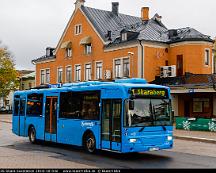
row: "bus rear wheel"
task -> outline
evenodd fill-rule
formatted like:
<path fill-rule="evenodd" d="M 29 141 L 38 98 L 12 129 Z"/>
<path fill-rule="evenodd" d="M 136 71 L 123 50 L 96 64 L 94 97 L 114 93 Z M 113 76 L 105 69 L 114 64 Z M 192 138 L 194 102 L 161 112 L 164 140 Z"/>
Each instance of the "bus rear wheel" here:
<path fill-rule="evenodd" d="M 29 135 L 29 141 L 33 144 L 37 143 L 36 142 L 36 132 L 34 127 L 32 125 L 29 130 L 28 137 Z"/>
<path fill-rule="evenodd" d="M 91 133 L 89 133 L 85 135 L 84 140 L 84 146 L 85 150 L 89 153 L 95 153 L 96 149 L 96 141 L 94 135 Z"/>

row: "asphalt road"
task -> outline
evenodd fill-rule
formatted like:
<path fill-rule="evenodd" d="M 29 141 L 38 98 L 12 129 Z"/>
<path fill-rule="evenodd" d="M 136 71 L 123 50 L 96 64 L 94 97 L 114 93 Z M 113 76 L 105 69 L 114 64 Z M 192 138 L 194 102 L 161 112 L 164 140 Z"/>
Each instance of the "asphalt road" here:
<path fill-rule="evenodd" d="M 210 144 L 179 140 L 175 140 L 175 147 L 171 150 L 150 152 L 146 153 L 126 154 L 120 154 L 101 151 L 94 155 L 86 153 L 80 148 L 72 147 L 72 146 L 47 143 L 41 143 L 34 145 L 29 143 L 28 139 L 14 135 L 11 131 L 11 123 L 0 122 L 0 168 L 115 168 L 128 169 L 159 168 L 216 168 L 216 148 L 214 144 Z M 210 152 L 202 152 L 202 149 Z"/>

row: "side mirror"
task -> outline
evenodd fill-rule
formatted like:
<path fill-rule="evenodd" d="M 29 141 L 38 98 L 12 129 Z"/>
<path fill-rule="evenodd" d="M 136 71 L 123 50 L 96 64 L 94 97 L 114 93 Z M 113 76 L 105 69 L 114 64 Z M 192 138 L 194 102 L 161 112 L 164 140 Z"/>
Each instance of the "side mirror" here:
<path fill-rule="evenodd" d="M 133 100 L 129 100 L 129 110 L 134 110 L 134 101 Z"/>

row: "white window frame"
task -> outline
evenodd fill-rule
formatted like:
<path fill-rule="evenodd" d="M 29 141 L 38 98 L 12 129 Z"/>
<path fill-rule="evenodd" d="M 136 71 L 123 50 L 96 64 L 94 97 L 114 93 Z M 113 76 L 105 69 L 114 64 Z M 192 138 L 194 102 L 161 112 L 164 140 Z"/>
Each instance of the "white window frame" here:
<path fill-rule="evenodd" d="M 85 44 L 84 47 L 85 51 L 84 49 L 85 52 L 83 52 L 87 55 L 93 54 L 92 53 L 92 44 Z"/>
<path fill-rule="evenodd" d="M 85 76 L 84 77 L 85 78 L 85 81 L 88 81 L 91 80 L 93 78 L 91 77 L 92 75 L 91 74 L 92 74 L 92 64 L 91 63 L 87 63 L 85 64 L 85 73 L 84 74 Z M 87 68 L 88 65 L 90 66 L 90 68 Z M 89 70 L 90 69 L 90 71 Z M 88 70 L 88 71 L 87 71 Z"/>
<path fill-rule="evenodd" d="M 126 57 L 122 59 L 122 76 L 125 77 L 129 78 L 130 76 L 130 58 L 128 57 Z M 128 59 L 128 76 L 125 76 L 124 73 L 124 60 L 125 60 Z"/>
<path fill-rule="evenodd" d="M 40 84 L 45 84 L 45 76 L 46 72 L 45 69 L 41 69 L 40 72 Z M 43 79 L 42 76 L 42 71 L 44 72 L 43 75 Z M 42 80 L 43 80 L 43 81 L 42 82 Z"/>
<path fill-rule="evenodd" d="M 47 68 L 45 69 L 45 83 L 48 84 L 50 83 L 50 68 Z M 47 75 L 48 74 L 47 71 L 49 71 L 49 75 Z M 49 77 L 48 76 L 49 76 Z M 48 78 L 47 78 L 48 77 Z M 47 80 L 48 79 L 48 80 Z"/>
<path fill-rule="evenodd" d="M 122 38 L 121 36 L 122 40 L 123 41 L 127 41 L 127 35 L 129 34 L 125 33 L 122 33 Z"/>
<path fill-rule="evenodd" d="M 95 80 L 99 80 L 103 79 L 103 61 L 96 61 L 95 64 Z M 101 71 L 100 75 L 101 73 L 101 79 L 97 74 L 97 64 L 101 64 L 101 68 L 99 68 Z"/>
<path fill-rule="evenodd" d="M 122 59 L 121 58 L 118 58 L 114 59 L 114 74 L 115 78 L 121 78 L 122 76 Z M 118 70 L 118 74 L 117 76 L 117 72 L 116 68 L 117 70 L 116 66 L 117 68 L 116 63 L 118 61 L 121 63 L 117 65 L 119 66 Z"/>
<path fill-rule="evenodd" d="M 74 28 L 74 31 L 75 35 L 83 34 L 82 33 L 82 24 L 76 24 Z"/>
<path fill-rule="evenodd" d="M 65 56 L 66 58 L 71 57 L 72 57 L 72 48 L 70 47 L 68 48 L 66 48 L 65 51 Z"/>
<path fill-rule="evenodd" d="M 130 59 L 132 59 L 128 56 L 124 56 L 126 57 L 121 57 L 113 59 L 113 66 L 114 78 L 117 78 L 130 77 L 130 69 L 131 63 Z M 122 63 L 124 63 L 124 59 L 129 59 L 129 76 L 124 76 L 124 67 L 123 69 L 124 64 Z M 115 64 L 116 60 L 120 60 L 120 76 L 117 77 L 116 74 L 116 66 L 115 68 L 116 62 Z"/>
<path fill-rule="evenodd" d="M 204 65 L 205 67 L 209 67 L 210 65 L 210 49 L 206 48 L 204 51 Z M 208 52 L 208 57 L 205 55 L 207 55 L 206 52 Z M 206 64 L 207 61 L 205 60 L 208 60 L 208 64 Z"/>
<path fill-rule="evenodd" d="M 74 66 L 75 68 L 74 68 L 74 78 L 76 82 L 78 82 L 81 81 L 81 69 L 82 69 L 82 67 L 81 64 L 75 64 L 75 66 Z M 77 78 L 77 67 L 79 66 L 81 68 L 78 70 L 79 71 L 78 78 Z M 78 79 L 78 78 L 80 78 Z"/>
<path fill-rule="evenodd" d="M 71 83 L 72 81 L 72 67 L 73 66 L 69 65 L 65 67 L 65 80 L 67 83 Z M 71 71 L 70 69 L 71 73 L 70 80 L 68 80 L 69 76 L 68 78 L 68 70 L 70 67 Z"/>
<path fill-rule="evenodd" d="M 57 67 L 57 83 L 63 83 L 63 67 Z M 61 69 L 62 70 L 61 81 L 59 81 L 59 69 Z"/>

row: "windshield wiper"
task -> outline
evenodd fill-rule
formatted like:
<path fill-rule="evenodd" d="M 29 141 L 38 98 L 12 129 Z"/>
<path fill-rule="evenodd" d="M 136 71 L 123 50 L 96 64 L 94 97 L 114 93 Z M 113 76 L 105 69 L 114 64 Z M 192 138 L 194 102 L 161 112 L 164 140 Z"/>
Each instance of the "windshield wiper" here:
<path fill-rule="evenodd" d="M 146 127 L 142 127 L 139 131 L 140 132 L 142 132 L 145 128 Z"/>
<path fill-rule="evenodd" d="M 162 126 L 163 130 L 166 131 L 167 130 L 165 126 L 163 124 Z"/>

